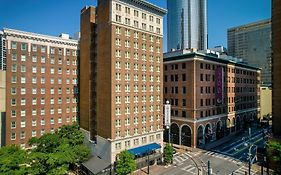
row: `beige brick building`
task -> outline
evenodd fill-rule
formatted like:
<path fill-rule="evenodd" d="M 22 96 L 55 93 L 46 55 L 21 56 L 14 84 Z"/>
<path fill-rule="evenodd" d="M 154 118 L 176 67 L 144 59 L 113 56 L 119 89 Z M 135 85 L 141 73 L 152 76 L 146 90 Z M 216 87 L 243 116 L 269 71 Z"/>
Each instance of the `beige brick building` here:
<path fill-rule="evenodd" d="M 125 149 L 130 150 L 143 146 L 148 146 L 152 144 L 162 147 L 163 143 L 162 132 L 163 132 L 162 125 L 162 68 L 163 46 L 162 42 L 163 28 L 163 16 L 167 11 L 145 1 L 126 0 L 99 0 L 97 8 L 93 7 L 86 7 L 81 10 L 81 42 L 80 87 L 81 91 L 80 96 L 80 126 L 89 133 L 89 138 L 94 142 L 93 146 L 94 154 L 109 162 L 113 163 L 116 159 L 116 155 Z"/>
<path fill-rule="evenodd" d="M 261 115 L 260 116 L 262 120 L 263 118 L 269 116 L 267 117 L 271 117 L 272 115 L 272 87 L 265 86 L 261 86 L 260 91 L 260 109 L 261 107 L 260 113 Z"/>
<path fill-rule="evenodd" d="M 78 108 L 77 109 L 78 93 L 78 70 L 77 72 L 78 59 L 77 55 L 78 41 L 70 39 L 68 35 L 62 33 L 61 37 L 55 37 L 38 34 L 10 29 L 4 29 L 2 37 L 5 38 L 5 46 L 4 51 L 6 59 L 4 63 L 6 66 L 6 73 L 4 81 L 6 85 L 4 94 L 5 98 L 5 109 L 2 118 L 6 121 L 2 123 L 2 145 L 18 144 L 26 148 L 28 140 L 33 137 L 38 137 L 46 133 L 54 131 L 63 125 L 71 124 L 77 120 Z M 1 99 L 4 97 L 1 94 Z"/>
<path fill-rule="evenodd" d="M 236 62 L 210 55 L 191 51 L 185 54 L 175 55 L 171 53 L 164 54 L 164 99 L 170 101 L 171 105 L 171 114 L 172 118 L 171 131 L 171 138 L 172 142 L 177 144 L 195 147 L 200 147 L 219 139 L 237 132 L 251 124 L 251 122 L 259 116 L 259 101 L 260 95 L 259 91 L 260 81 L 260 69 Z M 167 132 L 165 132 L 165 140 L 168 137 Z"/>

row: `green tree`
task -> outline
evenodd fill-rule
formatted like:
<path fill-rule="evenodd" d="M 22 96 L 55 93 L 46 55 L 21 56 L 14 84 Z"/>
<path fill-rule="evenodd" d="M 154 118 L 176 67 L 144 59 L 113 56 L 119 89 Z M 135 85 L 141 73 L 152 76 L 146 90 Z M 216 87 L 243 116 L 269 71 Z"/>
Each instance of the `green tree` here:
<path fill-rule="evenodd" d="M 164 162 L 170 164 L 168 163 L 172 163 L 173 157 L 173 148 L 171 144 L 169 143 L 170 144 L 166 144 L 166 146 L 164 148 Z"/>
<path fill-rule="evenodd" d="M 126 175 L 132 172 L 136 169 L 136 163 L 134 159 L 134 156 L 126 150 L 124 151 L 122 151 L 119 155 L 119 157 L 117 161 L 116 170 L 116 174 L 119 175 Z"/>
<path fill-rule="evenodd" d="M 280 175 L 281 173 L 281 145 L 279 142 L 275 141 L 270 141 L 268 145 L 267 144 L 268 155 L 272 162 L 273 160 L 275 167 L 274 173 L 277 175 Z"/>
<path fill-rule="evenodd" d="M 83 144 L 84 137 L 82 132 L 79 129 L 79 125 L 75 125 L 71 126 L 64 126 L 59 130 L 54 133 L 50 133 L 46 134 L 39 138 L 32 138 L 28 143 L 37 147 L 31 151 L 30 156 L 33 161 L 31 163 L 30 173 L 33 174 L 51 174 L 49 175 L 63 174 L 67 173 L 67 171 L 75 166 L 79 166 L 80 163 L 89 158 L 90 150 L 85 146 Z"/>
<path fill-rule="evenodd" d="M 0 173 L 1 175 L 22 174 L 27 174 L 28 170 L 27 163 L 29 163 L 28 159 L 27 158 L 27 153 L 26 151 L 21 149 L 19 146 L 12 145 L 10 146 L 2 147 L 0 150 Z"/>
<path fill-rule="evenodd" d="M 29 144 L 35 146 L 35 148 L 27 150 L 23 150 L 16 146 L 10 146 L 4 147 L 0 149 L 0 174 L 2 175 L 18 174 L 47 175 L 53 175 L 66 174 L 70 170 L 80 165 L 80 163 L 88 159 L 90 151 L 87 147 L 82 144 L 84 139 L 83 134 L 79 129 L 79 125 L 74 125 L 72 126 L 64 126 L 59 130 L 54 133 L 45 134 L 39 138 L 33 138 L 29 140 Z"/>

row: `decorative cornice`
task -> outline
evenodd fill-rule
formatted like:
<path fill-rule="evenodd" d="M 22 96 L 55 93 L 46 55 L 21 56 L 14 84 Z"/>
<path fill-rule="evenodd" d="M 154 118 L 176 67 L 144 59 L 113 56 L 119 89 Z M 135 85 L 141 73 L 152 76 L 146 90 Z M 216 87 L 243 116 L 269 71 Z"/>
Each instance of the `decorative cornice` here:
<path fill-rule="evenodd" d="M 51 43 L 60 44 L 74 46 L 78 46 L 78 40 L 70 39 L 65 39 L 58 37 L 51 36 L 39 34 L 28 32 L 17 30 L 5 28 L 3 29 L 4 35 L 13 37 L 25 39 L 34 40 L 42 42 L 46 42 Z"/>
<path fill-rule="evenodd" d="M 130 0 L 133 2 L 144 6 L 151 9 L 155 10 L 163 15 L 165 15 L 167 12 L 167 10 L 163 8 L 161 8 L 155 5 L 144 0 Z"/>

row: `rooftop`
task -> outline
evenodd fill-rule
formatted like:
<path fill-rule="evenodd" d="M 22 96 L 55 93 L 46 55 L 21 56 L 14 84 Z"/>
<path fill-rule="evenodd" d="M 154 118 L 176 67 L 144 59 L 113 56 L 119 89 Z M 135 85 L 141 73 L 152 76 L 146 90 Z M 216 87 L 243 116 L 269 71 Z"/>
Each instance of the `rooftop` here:
<path fill-rule="evenodd" d="M 211 54 L 207 54 L 201 53 L 194 51 L 196 52 L 192 52 L 175 56 L 166 56 L 164 53 L 164 63 L 166 62 L 180 60 L 189 59 L 193 59 L 197 57 L 197 58 L 199 57 L 205 60 L 213 61 L 216 62 L 226 64 L 233 64 L 240 67 L 256 70 L 261 70 L 261 69 L 244 63 L 242 62 L 236 62 L 236 61 L 223 58 L 219 58 L 217 55 Z"/>
<path fill-rule="evenodd" d="M 271 26 L 271 19 L 264 19 L 266 20 L 262 20 L 246 24 L 239 26 L 233 27 L 228 29 L 228 31 L 240 31 L 253 29 L 262 27 L 270 25 L 268 26 Z"/>
<path fill-rule="evenodd" d="M 35 33 L 23 31 L 14 29 L 4 28 L 3 31 L 5 35 L 12 36 L 25 36 L 26 38 L 33 39 L 31 38 L 43 39 L 49 41 L 61 42 L 65 42 L 78 45 L 78 40 L 70 39 L 65 36 L 69 34 L 61 34 L 61 37 L 52 36 L 48 35 L 46 35 Z"/>
<path fill-rule="evenodd" d="M 142 5 L 155 10 L 163 14 L 163 15 L 167 13 L 167 10 L 163 8 L 157 6 L 151 3 L 146 1 L 147 0 L 129 0 L 131 1 L 138 4 Z"/>

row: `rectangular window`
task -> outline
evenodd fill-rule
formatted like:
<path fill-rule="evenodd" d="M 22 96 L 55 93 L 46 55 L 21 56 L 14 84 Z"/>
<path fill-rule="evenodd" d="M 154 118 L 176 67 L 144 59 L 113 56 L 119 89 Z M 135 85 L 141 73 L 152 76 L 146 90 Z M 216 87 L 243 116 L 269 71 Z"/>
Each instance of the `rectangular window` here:
<path fill-rule="evenodd" d="M 36 84 L 37 82 L 37 78 L 36 77 L 32 77 L 32 84 Z"/>
<path fill-rule="evenodd" d="M 36 130 L 32 130 L 32 137 L 36 137 L 37 133 Z"/>
<path fill-rule="evenodd" d="M 21 95 L 25 95 L 26 93 L 26 92 L 25 88 L 20 88 L 20 93 Z"/>
<path fill-rule="evenodd" d="M 21 50 L 23 51 L 27 50 L 27 44 L 25 43 L 21 43 Z"/>
<path fill-rule="evenodd" d="M 21 106 L 23 106 L 27 103 L 26 102 L 25 98 L 22 98 L 21 101 Z"/>
<path fill-rule="evenodd" d="M 32 52 L 37 52 L 37 45 L 32 44 Z"/>
<path fill-rule="evenodd" d="M 16 99 L 11 99 L 11 105 L 14 106 L 16 105 Z"/>
<path fill-rule="evenodd" d="M 21 111 L 21 117 L 25 117 L 26 116 L 26 112 L 23 108 Z"/>
<path fill-rule="evenodd" d="M 13 49 L 17 49 L 17 43 L 13 41 L 11 42 L 12 48 Z"/>
<path fill-rule="evenodd" d="M 24 65 L 21 66 L 21 71 L 22 73 L 26 72 L 26 66 Z"/>
<path fill-rule="evenodd" d="M 32 88 L 32 94 L 37 94 L 37 89 L 36 88 Z"/>
<path fill-rule="evenodd" d="M 17 60 L 17 54 L 16 53 L 12 53 L 12 60 L 15 61 Z"/>
<path fill-rule="evenodd" d="M 116 15 L 116 22 L 122 23 L 121 22 L 121 16 L 120 15 Z"/>
<path fill-rule="evenodd" d="M 41 101 L 40 101 L 43 106 L 45 103 L 45 98 L 41 98 Z"/>
<path fill-rule="evenodd" d="M 139 12 L 136 10 L 134 10 L 134 16 L 138 17 L 139 16 Z"/>
<path fill-rule="evenodd" d="M 11 135 L 11 140 L 16 140 L 16 133 L 12 132 Z"/>
<path fill-rule="evenodd" d="M 12 76 L 11 79 L 11 83 L 16 83 L 17 81 L 17 77 L 16 76 Z"/>
<path fill-rule="evenodd" d="M 45 67 L 41 67 L 41 73 L 44 74 L 45 72 Z"/>
<path fill-rule="evenodd" d="M 21 123 L 21 128 L 25 128 L 26 124 L 25 120 L 22 120 Z"/>
<path fill-rule="evenodd" d="M 43 55 L 41 58 L 41 63 L 45 63 L 45 57 Z"/>
<path fill-rule="evenodd" d="M 32 67 L 32 73 L 37 73 L 37 68 L 36 67 Z"/>
<path fill-rule="evenodd" d="M 36 56 L 32 56 L 32 62 L 35 63 L 37 62 L 37 57 Z"/>
<path fill-rule="evenodd" d="M 46 52 L 46 46 L 41 46 L 41 52 L 44 53 Z"/>
<path fill-rule="evenodd" d="M 146 19 L 146 14 L 144 13 L 142 13 L 142 19 Z"/>
<path fill-rule="evenodd" d="M 32 109 L 32 116 L 36 116 L 37 114 L 37 110 L 36 109 Z"/>
<path fill-rule="evenodd" d="M 17 122 L 13 121 L 11 123 L 11 129 L 17 128 L 16 127 L 16 123 Z"/>
<path fill-rule="evenodd" d="M 24 62 L 26 61 L 26 55 L 21 55 L 21 61 Z"/>
<path fill-rule="evenodd" d="M 121 5 L 120 4 L 116 4 L 116 10 L 121 11 Z"/>
<path fill-rule="evenodd" d="M 38 99 L 34 98 L 32 100 L 32 105 L 36 105 L 37 104 L 37 100 Z"/>
<path fill-rule="evenodd" d="M 13 72 L 17 72 L 17 65 L 16 64 L 12 64 L 11 72 L 12 71 Z"/>
<path fill-rule="evenodd" d="M 37 124 L 37 122 L 34 118 L 32 121 L 32 126 L 36 126 Z"/>

